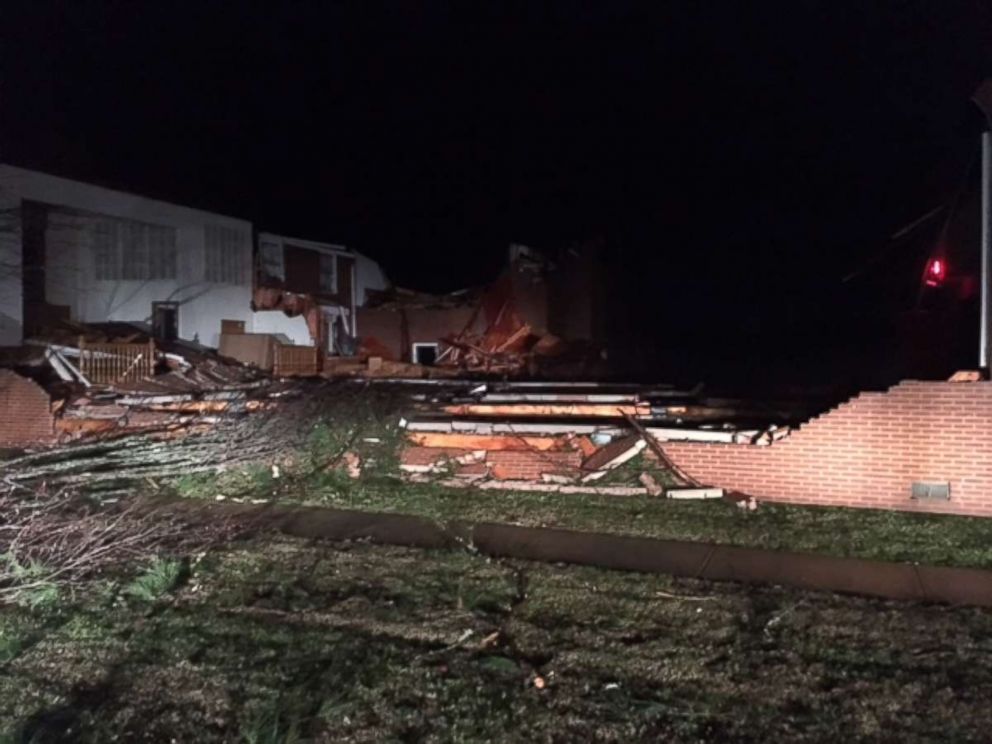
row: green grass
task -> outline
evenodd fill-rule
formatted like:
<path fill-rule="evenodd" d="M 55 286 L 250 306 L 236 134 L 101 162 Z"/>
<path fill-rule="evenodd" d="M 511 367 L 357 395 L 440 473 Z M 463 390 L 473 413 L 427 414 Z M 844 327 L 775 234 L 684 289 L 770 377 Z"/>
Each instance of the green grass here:
<path fill-rule="evenodd" d="M 143 572 L 124 587 L 124 594 L 135 599 L 147 602 L 153 602 L 176 588 L 180 581 L 183 569 L 183 561 L 171 559 L 155 558 L 144 570 Z"/>
<path fill-rule="evenodd" d="M 302 483 L 287 481 L 287 488 L 276 492 L 228 491 L 228 497 L 298 502 L 341 508 L 416 515 L 435 519 L 498 522 L 708 542 L 926 564 L 983 567 L 992 567 L 992 520 L 968 517 L 825 507 L 810 507 L 763 503 L 756 512 L 746 512 L 724 501 L 686 502 L 643 496 L 583 495 L 451 488 L 434 483 L 409 483 L 398 478 L 376 477 L 353 481 L 337 473 L 327 473 Z M 217 488 L 204 488 L 208 494 L 218 493 Z"/>
<path fill-rule="evenodd" d="M 721 500 L 695 502 L 667 500 L 648 496 L 623 496 L 495 491 L 446 487 L 436 483 L 411 483 L 395 477 L 373 475 L 355 481 L 333 471 L 301 481 L 289 481 L 273 493 L 241 492 L 243 498 L 297 502 L 347 509 L 417 515 L 441 521 L 459 520 L 506 523 L 707 542 L 925 564 L 982 567 L 992 567 L 992 520 L 968 517 L 824 507 L 810 507 L 763 503 L 756 512 L 747 512 Z"/>
<path fill-rule="evenodd" d="M 410 483 L 398 477 L 397 457 L 403 443 L 403 431 L 398 426 L 402 399 L 390 392 L 350 388 L 327 404 L 321 419 L 312 426 L 299 453 L 280 464 L 280 478 L 273 478 L 271 463 L 261 463 L 249 469 L 183 477 L 173 488 L 179 495 L 196 498 L 295 502 L 358 510 L 411 514 L 439 520 L 489 521 L 646 536 L 939 565 L 992 567 L 992 519 L 841 508 L 762 504 L 756 513 L 747 513 L 723 501 L 691 502 L 671 501 L 649 496 L 608 496 L 474 490 L 446 487 L 437 483 Z M 640 456 L 607 475 L 599 484 L 635 483 L 644 466 Z M 346 450 L 360 455 L 363 475 L 355 481 L 340 471 L 341 457 Z M 667 482 L 665 472 L 648 468 L 660 483 Z"/>
<path fill-rule="evenodd" d="M 208 555 L 168 602 L 153 607 L 95 596 L 59 611 L 12 607 L 0 610 L 0 629 L 20 639 L 0 662 L 0 730 L 29 740 L 254 742 L 481 741 L 689 741 L 982 740 L 992 724 L 992 712 L 985 703 L 992 691 L 992 613 L 980 610 L 894 603 L 768 588 L 760 589 L 582 568 L 487 560 L 466 552 L 425 551 L 358 544 L 334 545 L 282 539 L 250 543 Z"/>

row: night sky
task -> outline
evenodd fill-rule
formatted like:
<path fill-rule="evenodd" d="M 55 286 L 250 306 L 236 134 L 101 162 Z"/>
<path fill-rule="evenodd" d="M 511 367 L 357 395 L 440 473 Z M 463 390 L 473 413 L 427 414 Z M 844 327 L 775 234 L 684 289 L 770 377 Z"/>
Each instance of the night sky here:
<path fill-rule="evenodd" d="M 844 317 L 842 279 L 900 227 L 954 196 L 976 151 L 981 122 L 968 99 L 975 86 L 992 71 L 992 5 L 982 1 L 779 3 L 366 3 L 6 3 L 0 37 L 0 160 L 247 218 L 264 230 L 347 244 L 379 260 L 395 283 L 440 292 L 484 281 L 498 268 L 510 240 L 550 249 L 597 237 L 609 247 L 617 336 L 665 351 L 710 348 L 732 363 L 755 349 L 811 347 L 832 311 Z"/>

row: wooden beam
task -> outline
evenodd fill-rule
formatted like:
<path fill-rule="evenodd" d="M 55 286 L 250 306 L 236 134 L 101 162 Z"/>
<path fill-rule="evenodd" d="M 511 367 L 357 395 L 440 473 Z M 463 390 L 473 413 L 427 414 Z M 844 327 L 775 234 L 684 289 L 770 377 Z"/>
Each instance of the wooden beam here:
<path fill-rule="evenodd" d="M 669 458 L 653 435 L 632 416 L 624 414 L 624 417 L 627 421 L 643 439 L 652 450 L 661 462 L 675 475 L 691 486 L 698 487 L 702 485 L 694 478 L 683 471 Z"/>
<path fill-rule="evenodd" d="M 455 415 L 516 416 L 583 417 L 596 417 L 613 418 L 629 416 L 650 416 L 650 406 L 638 404 L 617 406 L 610 404 L 497 404 L 471 403 L 448 405 L 443 408 L 444 412 Z"/>
<path fill-rule="evenodd" d="M 568 449 L 568 441 L 563 437 L 544 437 L 501 435 L 484 435 L 449 433 L 411 432 L 406 436 L 410 442 L 419 446 L 495 451 L 557 451 Z"/>

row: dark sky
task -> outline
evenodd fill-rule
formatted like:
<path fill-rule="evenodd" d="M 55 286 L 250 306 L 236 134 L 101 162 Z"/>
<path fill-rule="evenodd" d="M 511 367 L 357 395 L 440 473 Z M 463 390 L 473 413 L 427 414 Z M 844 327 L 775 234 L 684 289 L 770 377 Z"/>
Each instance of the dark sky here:
<path fill-rule="evenodd" d="M 979 123 L 967 98 L 992 67 L 992 5 L 978 0 L 914 2 L 571 2 L 557 3 L 112 3 L 5 3 L 0 54 L 0 160 L 246 217 L 262 229 L 345 243 L 377 258 L 396 282 L 441 291 L 488 278 L 511 240 L 546 248 L 601 235 L 619 267 L 630 317 L 653 315 L 691 330 L 727 322 L 747 325 L 830 301 L 838 280 L 897 229 L 953 195 L 975 148 Z"/>

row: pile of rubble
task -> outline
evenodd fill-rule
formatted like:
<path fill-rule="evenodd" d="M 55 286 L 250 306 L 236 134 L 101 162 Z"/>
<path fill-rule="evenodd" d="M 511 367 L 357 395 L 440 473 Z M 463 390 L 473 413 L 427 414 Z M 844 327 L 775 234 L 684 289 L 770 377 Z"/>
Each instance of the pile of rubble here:
<path fill-rule="evenodd" d="M 771 422 L 794 418 L 788 410 L 724 399 L 703 398 L 700 390 L 680 391 L 667 386 L 612 385 L 589 383 L 464 383 L 436 384 L 415 395 L 415 411 L 402 421 L 408 444 L 401 457 L 401 468 L 410 478 L 419 479 L 447 476 L 450 483 L 472 483 L 478 487 L 572 492 L 585 491 L 625 494 L 646 493 L 676 497 L 706 498 L 723 495 L 719 491 L 702 487 L 676 468 L 665 455 L 661 442 L 688 441 L 766 445 L 788 436 L 791 429 Z M 636 461 L 640 472 L 628 472 L 626 480 L 607 486 L 600 485 L 609 473 Z"/>
<path fill-rule="evenodd" d="M 384 382 L 402 398 L 404 446 L 399 459 L 405 477 L 490 488 L 661 495 L 700 498 L 722 495 L 680 472 L 666 456 L 663 443 L 679 441 L 766 445 L 790 435 L 790 427 L 776 424 L 805 418 L 788 408 L 702 396 L 702 389 L 678 390 L 673 387 L 566 382 L 481 382 L 457 379 L 331 381 L 275 378 L 190 344 L 154 342 L 146 337 L 106 333 L 37 343 L 32 354 L 19 360 L 19 380 L 34 387 L 51 430 L 28 444 L 43 448 L 2 464 L 0 476 L 9 483 L 105 484 L 110 491 L 118 485 L 280 460 L 303 446 L 310 422 L 319 420 L 337 405 L 328 395 L 355 395 L 353 385 L 371 386 Z M 497 348 L 523 333 L 513 331 Z"/>
<path fill-rule="evenodd" d="M 536 332 L 518 307 L 519 299 L 515 296 L 511 276 L 505 275 L 486 288 L 480 297 L 469 320 L 460 332 L 442 339 L 446 347 L 438 357 L 437 364 L 467 371 L 495 374 L 512 375 L 526 371 L 535 372 L 538 358 L 558 356 L 566 350 L 566 344 L 553 334 Z"/>
<path fill-rule="evenodd" d="M 222 357 L 213 351 L 182 342 L 154 340 L 128 324 L 74 325 L 51 330 L 45 337 L 30 340 L 12 366 L 22 375 L 40 385 L 49 395 L 53 420 L 51 442 L 35 441 L 24 444 L 64 443 L 138 433 L 154 433 L 166 438 L 204 432 L 223 416 L 243 414 L 265 408 L 293 387 L 290 383 L 273 379 L 260 371 Z"/>

